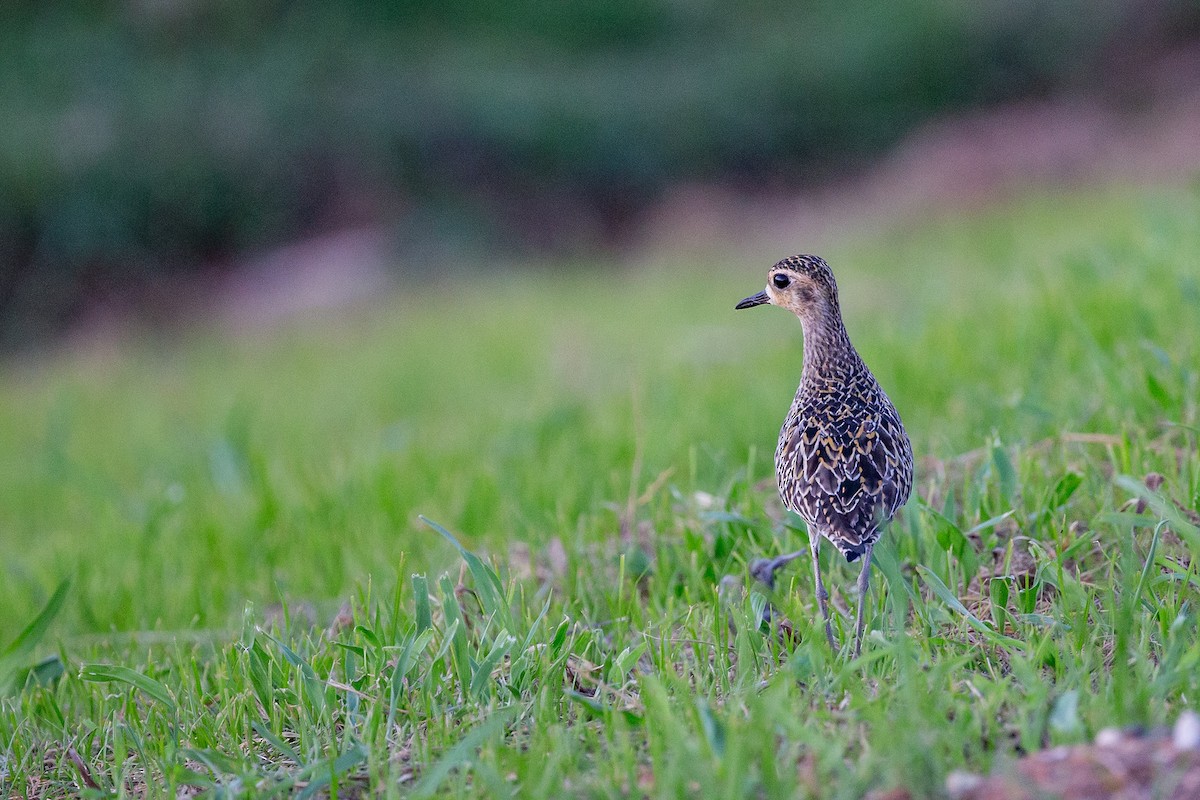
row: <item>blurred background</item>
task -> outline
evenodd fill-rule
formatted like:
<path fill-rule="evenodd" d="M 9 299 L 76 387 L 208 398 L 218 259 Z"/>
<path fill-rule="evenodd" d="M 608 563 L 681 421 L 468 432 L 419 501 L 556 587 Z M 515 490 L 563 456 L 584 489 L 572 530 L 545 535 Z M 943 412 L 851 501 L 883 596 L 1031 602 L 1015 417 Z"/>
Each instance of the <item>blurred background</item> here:
<path fill-rule="evenodd" d="M 212 314 L 250 321 L 367 295 L 396 280 L 584 255 L 619 261 L 647 248 L 695 246 L 695 240 L 847 209 L 910 209 L 987 195 L 1014 183 L 1173 174 L 1200 165 L 1200 4 L 1194 0 L 1003 0 L 824 0 L 735 4 L 705 0 L 610 0 L 596 5 L 559 0 L 469 0 L 374 2 L 295 0 L 159 0 L 10 2 L 0 14 L 0 349 L 22 351 L 116 320 L 161 327 Z"/>

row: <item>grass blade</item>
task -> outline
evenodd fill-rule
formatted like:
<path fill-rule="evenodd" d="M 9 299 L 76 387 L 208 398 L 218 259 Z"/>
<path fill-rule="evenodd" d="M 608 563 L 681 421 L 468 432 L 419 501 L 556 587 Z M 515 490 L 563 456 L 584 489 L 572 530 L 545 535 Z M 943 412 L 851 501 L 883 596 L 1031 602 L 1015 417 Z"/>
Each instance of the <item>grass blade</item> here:
<path fill-rule="evenodd" d="M 1167 520 L 1173 532 L 1187 543 L 1194 558 L 1200 558 L 1200 528 L 1191 522 L 1175 504 L 1160 494 L 1149 489 L 1140 481 L 1130 476 L 1120 475 L 1115 478 L 1116 484 L 1145 501 L 1148 506 L 1161 518 Z"/>
<path fill-rule="evenodd" d="M 470 686 L 470 694 L 477 697 L 482 697 L 487 689 L 491 686 L 491 674 L 502 659 L 506 656 L 517 639 L 506 632 L 501 632 L 497 637 L 488 655 L 479 663 L 475 667 Z"/>
<path fill-rule="evenodd" d="M 325 708 L 325 690 L 326 684 L 316 674 L 309 663 L 284 643 L 270 634 L 263 631 L 263 635 L 277 646 L 286 660 L 300 671 L 305 692 L 314 708 L 315 715 L 319 715 Z"/>
<path fill-rule="evenodd" d="M 1022 651 L 1026 650 L 1026 644 L 1021 641 L 998 633 L 980 619 L 971 613 L 961 602 L 946 586 L 936 574 L 922 565 L 917 565 L 916 569 L 921 575 L 926 584 L 940 600 L 964 618 L 974 629 L 983 634 L 995 644 L 1018 649 Z"/>
<path fill-rule="evenodd" d="M 19 659 L 30 654 L 43 637 L 56 616 L 60 611 L 71 581 L 67 579 L 60 583 L 46 604 L 38 614 L 5 649 L 0 655 L 0 662 L 10 659 Z"/>
<path fill-rule="evenodd" d="M 418 516 L 422 521 L 440 534 L 452 544 L 466 563 L 474 579 L 485 611 L 490 615 L 498 615 L 504 627 L 513 628 L 511 614 L 499 576 L 477 556 L 462 546 L 453 534 L 439 524 L 423 516 Z"/>
<path fill-rule="evenodd" d="M 403 692 L 404 680 L 414 664 L 414 659 L 427 648 L 433 636 L 434 632 L 432 628 L 428 628 L 408 640 L 397 661 L 393 672 L 389 695 L 389 703 L 387 721 L 388 730 L 390 730 L 395 718 L 395 713 Z"/>
<path fill-rule="evenodd" d="M 432 626 L 432 617 L 430 604 L 428 583 L 425 574 L 412 574 L 411 581 L 414 598 L 414 610 L 417 630 L 419 634 Z"/>
<path fill-rule="evenodd" d="M 442 755 L 422 777 L 413 790 L 412 797 L 422 798 L 431 796 L 454 769 L 467 767 L 475 755 L 475 751 L 491 738 L 517 715 L 520 707 L 511 705 L 497 711 Z"/>
<path fill-rule="evenodd" d="M 251 722 L 251 726 L 253 730 L 280 753 L 289 759 L 298 766 L 303 763 L 298 755 L 283 739 L 277 736 L 266 727 L 262 722 L 256 720 Z"/>
<path fill-rule="evenodd" d="M 65 578 L 57 587 L 45 605 L 35 617 L 0 654 L 0 697 L 9 696 L 19 691 L 24 685 L 30 674 L 30 666 L 24 663 L 33 652 L 60 611 L 69 588 L 70 580 Z"/>
<path fill-rule="evenodd" d="M 368 748 L 361 743 L 356 743 L 345 752 L 335 757 L 311 763 L 282 782 L 273 786 L 264 796 L 276 796 L 286 792 L 302 781 L 309 781 L 304 789 L 296 795 L 297 799 L 310 797 L 331 783 L 334 777 L 343 774 L 353 767 L 365 761 L 369 753 Z"/>
<path fill-rule="evenodd" d="M 472 674 L 470 662 L 468 633 L 460 604 L 449 579 L 443 576 L 440 583 L 443 596 L 443 614 L 447 627 L 442 650 L 449 644 L 454 670 L 465 693 L 471 682 Z"/>
<path fill-rule="evenodd" d="M 334 759 L 314 765 L 304 772 L 308 775 L 313 776 L 304 790 L 297 795 L 297 800 L 302 800 L 313 796 L 319 791 L 332 783 L 334 777 L 347 772 L 353 767 L 365 761 L 368 755 L 368 749 L 361 743 L 354 746 Z"/>
<path fill-rule="evenodd" d="M 81 668 L 79 677 L 84 681 L 95 682 L 116 682 L 125 683 L 166 706 L 171 713 L 176 712 L 176 703 L 166 686 L 160 682 L 130 668 L 118 665 L 100 664 L 86 664 Z"/>

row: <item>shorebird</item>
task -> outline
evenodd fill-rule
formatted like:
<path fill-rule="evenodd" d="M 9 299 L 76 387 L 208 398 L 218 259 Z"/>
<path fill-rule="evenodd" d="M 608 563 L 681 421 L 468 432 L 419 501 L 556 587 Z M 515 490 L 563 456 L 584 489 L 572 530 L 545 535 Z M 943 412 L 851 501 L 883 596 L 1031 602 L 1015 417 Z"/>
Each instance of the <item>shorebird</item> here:
<path fill-rule="evenodd" d="M 864 625 L 864 612 L 873 548 L 884 528 L 909 497 L 914 476 L 911 443 L 894 406 L 852 345 L 843 322 L 834 275 L 824 260 L 814 255 L 797 255 L 778 262 L 769 271 L 766 289 L 737 303 L 736 310 L 770 303 L 792 311 L 800 320 L 803 332 L 803 368 L 797 392 L 781 429 L 775 456 L 777 484 L 784 506 L 806 520 L 817 596 L 830 648 L 837 650 L 818 559 L 821 536 L 830 541 L 849 561 L 863 560 L 857 584 L 859 598 L 855 626 L 854 658 L 860 654 Z M 805 554 L 803 550 L 769 559 L 759 559 L 751 564 L 751 575 L 773 589 L 776 570 Z"/>

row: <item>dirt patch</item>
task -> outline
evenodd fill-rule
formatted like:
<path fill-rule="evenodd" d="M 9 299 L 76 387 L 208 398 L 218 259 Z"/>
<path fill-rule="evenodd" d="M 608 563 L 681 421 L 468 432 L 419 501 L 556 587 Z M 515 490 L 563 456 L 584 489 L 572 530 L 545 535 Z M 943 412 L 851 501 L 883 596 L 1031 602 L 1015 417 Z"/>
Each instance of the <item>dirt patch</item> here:
<path fill-rule="evenodd" d="M 1180 716 L 1173 729 L 1148 732 L 1108 730 L 1100 731 L 1093 744 L 1054 748 L 1038 752 L 1003 767 L 986 777 L 964 773 L 954 773 L 947 779 L 947 793 L 954 800 L 1040 800 L 1047 798 L 1074 800 L 1191 800 L 1200 796 L 1200 716 L 1188 710 Z"/>

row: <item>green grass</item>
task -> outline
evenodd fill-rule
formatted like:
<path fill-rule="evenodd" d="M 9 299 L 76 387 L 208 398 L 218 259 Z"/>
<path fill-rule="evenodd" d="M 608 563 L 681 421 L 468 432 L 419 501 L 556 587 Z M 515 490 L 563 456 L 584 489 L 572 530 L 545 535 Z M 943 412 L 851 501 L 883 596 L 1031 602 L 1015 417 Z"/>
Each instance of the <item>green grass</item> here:
<path fill-rule="evenodd" d="M 0 787 L 14 796 L 173 794 L 184 785 L 206 787 L 216 796 L 592 796 L 859 797 L 870 788 L 907 787 L 917 796 L 937 796 L 949 770 L 980 770 L 1050 743 L 1084 741 L 1105 725 L 1164 723 L 1198 696 L 1200 663 L 1196 626 L 1200 533 L 1181 510 L 1200 507 L 1200 325 L 1200 192 L 1163 189 L 1030 197 L 1003 207 L 799 245 L 826 254 L 838 273 L 852 336 L 903 414 L 919 458 L 917 494 L 881 545 L 870 601 L 870 635 L 859 661 L 832 657 L 815 620 L 808 570 L 790 570 L 776 602 L 795 630 L 790 640 L 754 625 L 763 597 L 717 589 L 759 555 L 804 546 L 803 525 L 783 517 L 770 477 L 774 438 L 800 371 L 800 326 L 777 309 L 733 313 L 733 302 L 761 287 L 772 253 L 683 255 L 637 272 L 545 267 L 512 277 L 471 269 L 437 286 L 412 286 L 361 311 L 245 338 L 194 328 L 178 339 L 145 336 L 5 367 L 0 376 L 0 753 Z M 851 567 L 825 559 L 835 606 L 853 609 Z M 1148 472 L 1164 477 L 1157 494 L 1138 489 Z"/>

